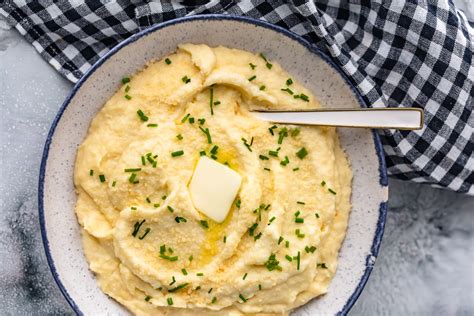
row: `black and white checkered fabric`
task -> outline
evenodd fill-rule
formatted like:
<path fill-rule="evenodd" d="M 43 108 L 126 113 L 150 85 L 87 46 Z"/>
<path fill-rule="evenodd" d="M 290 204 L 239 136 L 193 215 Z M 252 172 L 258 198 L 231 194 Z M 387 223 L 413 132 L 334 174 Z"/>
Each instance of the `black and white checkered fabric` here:
<path fill-rule="evenodd" d="M 99 1 L 95 0 L 77 1 L 32 1 L 6 1 L 1 2 L 0 12 L 40 53 L 49 63 L 68 79 L 75 82 L 103 55 L 119 42 L 137 32 L 158 23 L 187 15 L 211 13 L 242 15 L 264 20 L 295 32 L 327 52 L 346 72 L 369 104 L 374 107 L 396 107 L 402 105 L 424 108 L 425 114 L 425 127 L 419 131 L 401 131 L 383 130 L 379 132 L 383 141 L 389 173 L 397 178 L 427 183 L 474 195 L 474 139 L 473 135 L 474 73 L 473 57 L 474 45 L 474 30 L 463 13 L 457 10 L 449 0 L 345 1 L 329 0 L 316 2 L 300 0 L 286 1 L 236 0 L 212 1 Z"/>

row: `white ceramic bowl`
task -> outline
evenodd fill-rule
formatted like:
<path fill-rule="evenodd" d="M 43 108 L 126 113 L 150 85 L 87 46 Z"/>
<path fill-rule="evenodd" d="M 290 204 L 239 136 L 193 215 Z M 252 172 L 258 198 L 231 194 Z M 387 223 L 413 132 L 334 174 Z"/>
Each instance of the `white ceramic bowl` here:
<path fill-rule="evenodd" d="M 76 313 L 89 315 L 106 314 L 125 315 L 129 313 L 124 308 L 101 292 L 93 275 L 89 270 L 82 248 L 79 227 L 74 211 L 76 197 L 73 184 L 73 169 L 77 148 L 82 142 L 92 119 L 119 87 L 120 78 L 138 71 L 150 60 L 164 56 L 175 51 L 179 43 L 203 43 L 213 46 L 223 45 L 253 52 L 265 52 L 271 60 L 276 61 L 299 81 L 311 90 L 325 107 L 364 107 L 363 101 L 342 72 L 328 57 L 302 38 L 284 29 L 259 21 L 247 18 L 219 15 L 204 15 L 179 19 L 158 25 L 135 35 L 124 41 L 99 60 L 76 85 L 64 103 L 52 125 L 45 145 L 40 173 L 39 188 L 39 211 L 42 236 L 48 261 L 54 277 L 60 289 Z M 340 252 L 339 267 L 326 295 L 317 298 L 295 311 L 295 315 L 318 314 L 346 314 L 360 294 L 373 267 L 382 236 L 386 214 L 387 188 L 387 177 L 382 148 L 379 138 L 373 131 L 361 129 L 340 129 L 341 143 L 351 162 L 354 175 L 352 199 L 353 209 L 351 214 L 347 235 Z"/>

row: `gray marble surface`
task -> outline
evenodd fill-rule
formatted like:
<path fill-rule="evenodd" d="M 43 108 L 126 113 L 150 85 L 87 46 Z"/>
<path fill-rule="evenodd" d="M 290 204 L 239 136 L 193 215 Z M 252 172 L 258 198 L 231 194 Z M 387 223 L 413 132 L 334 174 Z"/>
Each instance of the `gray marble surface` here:
<path fill-rule="evenodd" d="M 39 167 L 44 142 L 50 125 L 63 100 L 73 85 L 57 74 L 16 31 L 10 30 L 0 19 L 0 104 L 2 111 L 0 119 L 1 171 L 0 196 L 0 315 L 15 315 L 72 314 L 72 311 L 58 289 L 47 266 L 40 235 L 37 211 L 37 187 Z M 350 315 L 474 315 L 474 198 L 417 184 L 390 180 L 390 210 L 380 253 L 373 272 L 363 293 L 352 310 Z"/>

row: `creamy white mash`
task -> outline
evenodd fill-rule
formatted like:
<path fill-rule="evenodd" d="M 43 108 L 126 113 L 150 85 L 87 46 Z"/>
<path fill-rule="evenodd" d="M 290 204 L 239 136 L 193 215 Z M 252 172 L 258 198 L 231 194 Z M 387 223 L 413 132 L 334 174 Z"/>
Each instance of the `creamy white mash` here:
<path fill-rule="evenodd" d="M 119 89 L 96 116 L 78 153 L 75 168 L 75 182 L 78 196 L 76 211 L 82 230 L 84 251 L 101 289 L 136 314 L 208 315 L 273 314 L 287 314 L 293 309 L 326 292 L 337 266 L 338 252 L 345 235 L 350 210 L 351 174 L 347 158 L 340 147 L 335 128 L 268 124 L 253 117 L 249 110 L 257 108 L 284 109 L 307 109 L 321 107 L 314 96 L 276 63 L 259 54 L 223 47 L 186 44 L 179 46 L 178 51 L 161 60 L 149 63 L 144 69 L 129 78 L 124 78 Z M 238 172 L 242 178 L 240 189 L 227 218 L 220 224 L 208 219 L 196 209 L 190 196 L 189 186 L 197 161 L 203 154 Z"/>

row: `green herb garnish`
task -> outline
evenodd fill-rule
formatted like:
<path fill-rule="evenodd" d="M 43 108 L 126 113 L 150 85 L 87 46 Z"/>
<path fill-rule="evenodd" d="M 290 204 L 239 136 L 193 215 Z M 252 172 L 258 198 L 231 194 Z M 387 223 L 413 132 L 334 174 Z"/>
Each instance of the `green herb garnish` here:
<path fill-rule="evenodd" d="M 313 253 L 318 249 L 314 246 L 306 246 L 305 249 L 306 253 Z"/>
<path fill-rule="evenodd" d="M 180 134 L 176 135 L 176 137 L 178 140 L 182 140 L 183 138 L 184 137 Z"/>
<path fill-rule="evenodd" d="M 122 84 L 126 84 L 130 82 L 130 78 L 128 77 L 123 77 L 121 81 L 122 81 Z"/>
<path fill-rule="evenodd" d="M 99 179 L 101 183 L 105 182 L 106 180 L 105 175 L 101 174 L 100 176 L 99 174 Z"/>
<path fill-rule="evenodd" d="M 200 126 L 199 125 L 199 129 L 206 135 L 208 144 L 212 144 L 212 140 L 210 132 L 208 128 L 205 128 L 205 129 Z"/>
<path fill-rule="evenodd" d="M 184 152 L 183 150 L 179 150 L 179 151 L 172 152 L 171 155 L 172 157 L 176 157 L 181 156 L 185 153 Z"/>
<path fill-rule="evenodd" d="M 181 80 L 186 84 L 189 84 L 187 83 L 191 82 L 191 80 L 186 74 Z"/>
<path fill-rule="evenodd" d="M 132 232 L 132 236 L 135 237 L 136 237 L 136 236 L 142 225 L 146 220 L 144 219 L 140 222 L 137 221 L 134 225 L 134 228 Z"/>
<path fill-rule="evenodd" d="M 172 297 L 168 297 L 167 299 L 167 303 L 169 306 L 173 305 L 173 301 Z"/>
<path fill-rule="evenodd" d="M 299 95 L 294 95 L 295 100 L 296 99 L 300 99 L 306 102 L 309 102 L 309 97 L 306 95 L 302 93 Z"/>
<path fill-rule="evenodd" d="M 189 118 L 190 114 L 191 113 L 188 113 L 182 118 L 181 123 L 185 123 L 188 118 Z"/>
<path fill-rule="evenodd" d="M 284 157 L 286 158 L 279 163 L 283 166 L 285 166 L 289 164 L 289 161 L 288 156 L 286 156 Z"/>
<path fill-rule="evenodd" d="M 328 269 L 328 268 L 326 264 L 327 263 L 317 263 L 317 268 Z"/>
<path fill-rule="evenodd" d="M 211 85 L 210 92 L 210 107 L 211 115 L 214 115 L 213 106 L 213 88 Z"/>
<path fill-rule="evenodd" d="M 144 234 L 138 238 L 141 240 L 143 240 L 151 230 L 151 228 L 146 228 Z"/>
<path fill-rule="evenodd" d="M 205 220 L 200 220 L 200 224 L 203 228 L 208 229 L 209 227 L 208 222 Z"/>
<path fill-rule="evenodd" d="M 198 119 L 199 124 L 202 125 L 204 124 L 206 120 L 204 119 L 206 118 L 202 118 Z"/>
<path fill-rule="evenodd" d="M 249 67 L 250 66 L 253 71 L 257 66 L 252 63 L 249 63 Z"/>
<path fill-rule="evenodd" d="M 252 80 L 256 79 L 256 75 L 251 76 L 253 77 L 248 78 L 248 81 L 254 81 Z"/>
<path fill-rule="evenodd" d="M 147 124 L 147 127 L 149 127 L 153 128 L 158 127 L 158 124 L 154 123 L 150 123 L 152 124 Z"/>
<path fill-rule="evenodd" d="M 259 88 L 260 91 L 262 91 L 266 89 L 266 86 L 265 85 L 261 85 Z"/>
<path fill-rule="evenodd" d="M 174 208 L 172 208 L 172 207 L 168 205 L 167 208 L 169 212 L 173 213 L 174 212 Z"/>
<path fill-rule="evenodd" d="M 129 178 L 129 182 L 133 184 L 139 183 L 138 179 L 137 181 L 136 179 L 137 175 L 136 173 L 132 173 Z"/>
<path fill-rule="evenodd" d="M 289 77 L 286 81 L 286 85 L 289 86 L 293 84 L 293 80 L 290 78 Z"/>
<path fill-rule="evenodd" d="M 242 294 L 239 294 L 239 298 L 245 303 L 247 300 Z"/>
<path fill-rule="evenodd" d="M 150 296 L 146 296 L 145 299 L 145 301 L 148 301 L 146 302 L 150 301 L 151 297 Z"/>
<path fill-rule="evenodd" d="M 123 170 L 126 172 L 136 172 L 141 171 L 141 168 L 128 168 Z"/>
<path fill-rule="evenodd" d="M 291 256 L 287 255 L 285 255 L 285 257 L 289 262 L 293 262 L 291 261 L 293 260 Z"/>
<path fill-rule="evenodd" d="M 242 140 L 244 144 L 251 153 L 252 151 L 251 146 L 253 145 L 254 137 L 252 137 L 251 140 L 250 145 L 248 142 L 245 138 L 241 138 L 241 140 Z"/>
<path fill-rule="evenodd" d="M 329 188 L 328 187 L 328 191 L 334 195 L 336 195 L 336 193 L 333 189 Z"/>
<path fill-rule="evenodd" d="M 217 298 L 215 297 L 214 296 L 211 302 L 211 304 L 215 304 L 217 302 Z"/>
<path fill-rule="evenodd" d="M 180 285 L 170 289 L 168 289 L 169 294 L 170 293 L 172 293 L 182 289 L 188 286 L 190 284 L 188 283 L 184 283 Z"/>
<path fill-rule="evenodd" d="M 305 158 L 308 154 L 308 152 L 305 147 L 302 147 L 297 153 L 296 151 L 296 156 L 301 159 Z"/>
<path fill-rule="evenodd" d="M 279 265 L 279 261 L 276 258 L 276 256 L 273 252 L 269 257 L 266 263 L 265 262 L 265 267 L 270 271 L 276 270 L 281 271 L 282 271 L 282 267 Z"/>
<path fill-rule="evenodd" d="M 245 280 L 248 274 L 249 273 L 245 273 L 242 279 Z"/>
<path fill-rule="evenodd" d="M 237 208 L 239 208 L 240 210 L 241 205 L 241 201 L 242 200 L 238 199 L 235 204 Z"/>
<path fill-rule="evenodd" d="M 165 61 L 166 64 L 169 65 L 173 62 L 168 58 L 166 58 Z"/>
<path fill-rule="evenodd" d="M 293 95 L 294 93 L 291 89 L 287 88 L 283 89 L 282 87 L 281 91 L 287 92 L 288 94 Z"/>
<path fill-rule="evenodd" d="M 124 97 L 128 100 L 131 100 L 133 98 L 129 95 L 127 93 Z"/>
<path fill-rule="evenodd" d="M 264 160 L 269 160 L 269 158 L 268 157 L 263 155 L 259 155 L 259 159 Z"/>
<path fill-rule="evenodd" d="M 137 114 L 142 121 L 148 121 L 149 118 L 144 113 L 140 108 L 137 112 Z"/>
<path fill-rule="evenodd" d="M 269 70 L 270 69 L 272 68 L 272 64 L 268 62 L 267 58 L 266 57 L 263 53 L 260 53 L 260 57 L 266 62 L 266 66 Z"/>
<path fill-rule="evenodd" d="M 177 216 L 176 218 L 175 216 L 175 221 L 178 223 L 184 222 L 188 222 L 187 221 L 184 217 Z"/>
<path fill-rule="evenodd" d="M 278 125 L 274 125 L 270 127 L 269 130 L 270 133 L 273 137 L 274 133 L 273 130 L 279 127 L 276 126 Z"/>
<path fill-rule="evenodd" d="M 90 169 L 89 175 L 92 176 L 93 176 L 94 172 L 94 170 Z"/>
<path fill-rule="evenodd" d="M 159 257 L 166 260 L 172 261 L 176 261 L 178 260 L 178 256 L 169 256 L 164 254 L 160 254 L 160 256 Z"/>
<path fill-rule="evenodd" d="M 284 138 L 288 136 L 288 130 L 285 126 L 284 128 L 282 128 L 279 132 L 278 144 L 282 144 Z"/>

